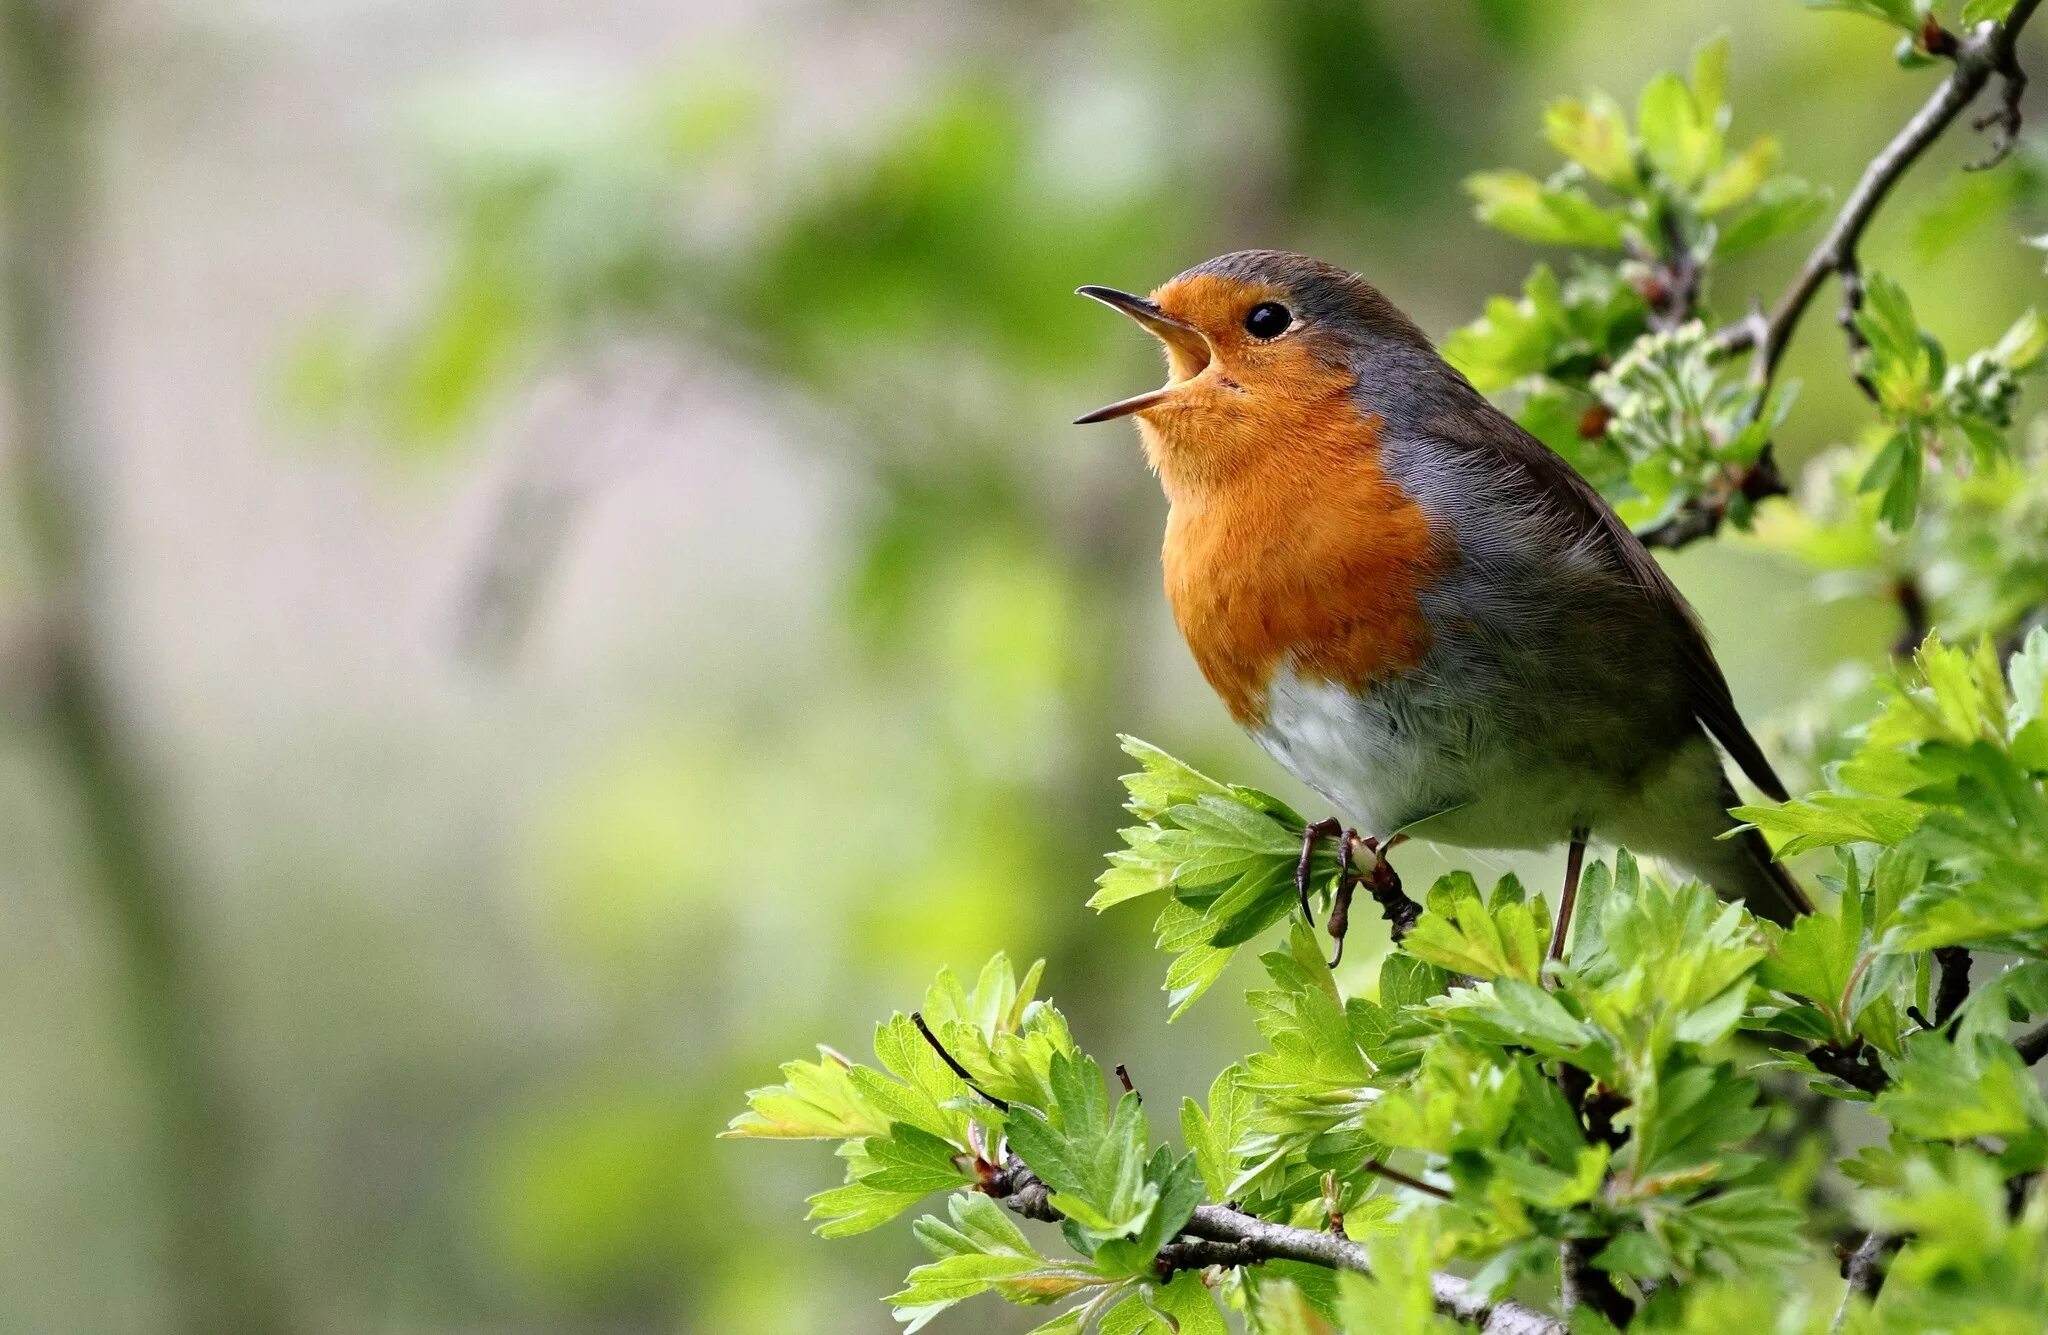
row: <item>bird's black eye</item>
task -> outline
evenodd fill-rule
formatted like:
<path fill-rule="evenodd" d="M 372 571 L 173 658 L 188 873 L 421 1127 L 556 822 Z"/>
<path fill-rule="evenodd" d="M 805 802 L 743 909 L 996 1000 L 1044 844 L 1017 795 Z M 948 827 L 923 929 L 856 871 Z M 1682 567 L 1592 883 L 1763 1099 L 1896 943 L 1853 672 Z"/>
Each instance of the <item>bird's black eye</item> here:
<path fill-rule="evenodd" d="M 1251 309 L 1245 317 L 1244 328 L 1253 337 L 1263 340 L 1276 338 L 1291 326 L 1293 318 L 1287 307 L 1275 302 L 1262 302 Z"/>

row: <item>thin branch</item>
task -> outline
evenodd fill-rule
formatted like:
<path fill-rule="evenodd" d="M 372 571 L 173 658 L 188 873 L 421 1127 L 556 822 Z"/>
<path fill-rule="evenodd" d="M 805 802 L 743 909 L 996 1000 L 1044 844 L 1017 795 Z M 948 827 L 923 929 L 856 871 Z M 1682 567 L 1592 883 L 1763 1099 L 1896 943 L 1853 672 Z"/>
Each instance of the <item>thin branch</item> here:
<path fill-rule="evenodd" d="M 1363 1166 L 1366 1171 L 1384 1179 L 1423 1193 L 1444 1201 L 1452 1200 L 1452 1194 L 1443 1188 L 1404 1172 L 1392 1168 L 1376 1157 L 1366 1162 Z"/>
<path fill-rule="evenodd" d="M 1859 1038 L 1846 1048 L 1827 1044 L 1817 1045 L 1808 1052 L 1808 1058 L 1816 1069 L 1834 1077 L 1855 1088 L 1874 1095 L 1889 1087 L 1889 1077 L 1878 1060 L 1875 1051 Z"/>
<path fill-rule="evenodd" d="M 1199 1205 L 1178 1237 L 1161 1249 L 1160 1258 L 1163 1269 L 1185 1269 L 1219 1265 L 1239 1266 L 1284 1260 L 1370 1275 L 1371 1271 L 1365 1248 L 1341 1234 L 1274 1223 L 1225 1205 Z M 1467 1280 L 1439 1271 L 1430 1276 L 1437 1312 L 1480 1328 L 1484 1335 L 1568 1335 L 1567 1323 L 1551 1314 L 1511 1301 L 1488 1303 L 1473 1292 Z M 1026 1217 L 1051 1221 L 1061 1217 L 1045 1200 L 1045 1188 L 1022 1162 L 1012 1158 L 1001 1171 L 985 1181 L 980 1189 Z"/>
<path fill-rule="evenodd" d="M 2048 1024 L 2043 1024 L 2028 1032 L 2015 1041 L 2014 1046 L 2026 1064 L 2032 1065 L 2041 1061 L 2044 1056 L 2048 1056 Z"/>
<path fill-rule="evenodd" d="M 1567 1315 L 1581 1305 L 1591 1308 L 1617 1329 L 1626 1327 L 1635 1315 L 1635 1305 L 1616 1285 L 1609 1274 L 1592 1266 L 1589 1253 L 1595 1240 L 1569 1238 L 1559 1241 L 1560 1290 Z"/>
<path fill-rule="evenodd" d="M 1652 549 L 1677 550 L 1717 532 L 1738 496 L 1753 506 L 1766 498 L 1790 494 L 1771 449 L 1767 445 L 1754 462 L 1743 468 L 1732 470 L 1713 492 L 1689 498 L 1670 519 L 1638 533 L 1639 540 Z"/>
<path fill-rule="evenodd" d="M 911 1018 L 914 1026 L 927 1043 L 951 1071 L 976 1094 L 1000 1111 L 1007 1113 L 1010 1108 L 1009 1103 L 983 1089 L 975 1078 L 945 1047 L 933 1032 L 922 1015 L 921 1011 L 912 1011 Z M 1122 1067 L 1117 1069 L 1122 1075 Z"/>
<path fill-rule="evenodd" d="M 1944 1029 L 1969 997 L 1972 958 L 1969 949 L 1954 946 L 1936 948 L 1933 953 L 1939 977 L 1933 1004 L 1933 1027 Z"/>
<path fill-rule="evenodd" d="M 1873 1302 L 1884 1281 L 1885 1272 L 1881 1264 L 1886 1252 L 1898 1246 L 1898 1240 L 1873 1229 L 1843 1263 L 1843 1273 L 1847 1286 L 1841 1303 L 1830 1327 L 1830 1335 L 1843 1331 L 1858 1297 Z"/>
<path fill-rule="evenodd" d="M 1224 1242 L 1202 1239 L 1189 1239 L 1170 1243 L 1161 1247 L 1154 1261 L 1154 1269 L 1163 1279 L 1178 1271 L 1213 1267 L 1234 1268 L 1260 1264 L 1266 1259 L 1251 1244 Z"/>
<path fill-rule="evenodd" d="M 1245 1244 L 1265 1260 L 1291 1260 L 1337 1269 L 1371 1273 L 1363 1246 L 1331 1233 L 1270 1223 L 1225 1206 L 1205 1205 L 1198 1208 L 1183 1233 L 1212 1241 Z M 1477 1326 L 1488 1335 L 1565 1335 L 1569 1328 L 1562 1319 L 1512 1301 L 1489 1304 L 1473 1293 L 1467 1280 L 1438 1271 L 1430 1276 L 1436 1309 L 1445 1316 Z"/>
<path fill-rule="evenodd" d="M 1996 76 L 2004 79 L 2005 103 L 1980 124 L 1999 127 L 1992 160 L 2006 152 L 2018 122 L 2017 90 L 2025 85 L 2015 54 L 2015 41 L 2041 0 L 2020 0 L 2003 23 L 1983 23 L 1956 44 L 1951 73 L 1868 166 L 1824 237 L 1812 252 L 1762 325 L 1748 320 L 1724 330 L 1716 341 L 1723 352 L 1759 349 L 1758 380 L 1767 389 L 1794 331 L 1827 275 L 1854 271 L 1857 249 L 1864 232 L 1899 180 Z"/>

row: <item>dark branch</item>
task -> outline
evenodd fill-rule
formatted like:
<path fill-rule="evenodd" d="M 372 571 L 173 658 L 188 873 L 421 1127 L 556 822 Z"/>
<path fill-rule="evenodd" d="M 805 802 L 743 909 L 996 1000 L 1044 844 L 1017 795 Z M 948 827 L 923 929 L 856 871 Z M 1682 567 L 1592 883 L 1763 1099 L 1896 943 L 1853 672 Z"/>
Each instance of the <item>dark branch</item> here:
<path fill-rule="evenodd" d="M 1155 1270 L 1163 1279 L 1180 1270 L 1202 1269 L 1214 1266 L 1233 1268 L 1261 1264 L 1266 1258 L 1249 1244 L 1213 1241 L 1205 1239 L 1191 1239 L 1165 1244 L 1160 1250 L 1154 1262 Z"/>
<path fill-rule="evenodd" d="M 1967 166 L 1966 170 L 1975 171 L 1986 170 L 2003 162 L 2017 144 L 2022 122 L 2021 104 L 2027 84 L 2027 76 L 2017 61 L 2014 42 L 2007 41 L 2001 49 L 1995 71 L 2002 82 L 1998 102 L 1993 110 L 1973 120 L 1973 129 L 1993 131 L 1990 150 L 1985 157 Z M 2011 31 L 2024 22 L 2037 0 L 2016 6 L 2006 25 Z"/>
<path fill-rule="evenodd" d="M 1341 1234 L 1272 1223 L 1223 1204 L 1198 1206 L 1178 1237 L 1161 1249 L 1158 1263 L 1163 1273 L 1213 1265 L 1241 1266 L 1286 1259 L 1337 1270 L 1371 1273 L 1364 1247 Z M 1552 1315 L 1514 1302 L 1487 1303 L 1473 1294 L 1467 1280 L 1439 1271 L 1430 1277 L 1436 1308 L 1443 1315 L 1481 1327 L 1488 1335 L 1568 1335 L 1567 1324 Z M 980 1189 L 1029 1219 L 1056 1220 L 1060 1217 L 1045 1198 L 1045 1188 L 1024 1164 L 1013 1158 L 1002 1169 L 985 1180 Z"/>
<path fill-rule="evenodd" d="M 1962 947 L 1940 947 L 1933 951 L 1939 977 L 1933 1004 L 1933 1025 L 1937 1028 L 1946 1027 L 1967 999 L 1970 991 L 1971 957 L 1970 951 Z"/>
<path fill-rule="evenodd" d="M 1874 1050 L 1859 1038 L 1845 1048 L 1819 1044 L 1810 1051 L 1807 1056 L 1815 1068 L 1867 1093 L 1876 1094 L 1883 1091 L 1889 1084 L 1889 1078 L 1879 1062 Z"/>
<path fill-rule="evenodd" d="M 2014 1045 L 2025 1063 L 2031 1065 L 2040 1062 L 2044 1056 L 2048 1056 L 2048 1024 L 2043 1024 L 2021 1036 Z"/>
<path fill-rule="evenodd" d="M 1560 1290 L 1567 1315 L 1581 1305 L 1594 1309 L 1614 1328 L 1625 1328 L 1635 1315 L 1635 1305 L 1615 1284 L 1610 1275 L 1589 1264 L 1594 1240 L 1569 1238 L 1561 1241 L 1559 1247 Z"/>
<path fill-rule="evenodd" d="M 1997 126 L 1991 162 L 2003 157 L 2018 126 L 2018 97 L 2025 84 L 2015 56 L 2015 41 L 2041 0 L 2020 0 L 2003 24 L 1985 23 L 1955 43 L 1951 73 L 1866 169 L 1830 227 L 1761 326 L 1748 320 L 1722 331 L 1717 341 L 1721 350 L 1730 353 L 1753 348 L 1758 349 L 1757 379 L 1767 388 L 1792 334 L 1828 274 L 1854 273 L 1858 243 L 1876 213 L 1901 178 L 1996 76 L 2004 81 L 2001 107 L 1979 123 L 1980 127 Z"/>
<path fill-rule="evenodd" d="M 1753 505 L 1769 497 L 1788 495 L 1789 489 L 1768 445 L 1748 467 L 1731 472 L 1720 486 L 1710 493 L 1689 498 L 1670 519 L 1638 533 L 1639 539 L 1649 548 L 1675 550 L 1718 532 L 1737 496 Z"/>
<path fill-rule="evenodd" d="M 1854 1251 L 1844 1259 L 1842 1273 L 1848 1284 L 1842 1302 L 1830 1327 L 1831 1334 L 1842 1331 L 1859 1296 L 1866 1301 L 1874 1301 L 1884 1281 L 1885 1271 L 1882 1264 L 1887 1253 L 1897 1248 L 1900 1240 L 1873 1230 Z"/>
<path fill-rule="evenodd" d="M 1443 1188 L 1404 1172 L 1387 1166 L 1383 1161 L 1375 1158 L 1365 1163 L 1364 1167 L 1367 1172 L 1447 1202 L 1452 1199 L 1452 1194 Z"/>
<path fill-rule="evenodd" d="M 914 1026 L 947 1067 L 975 1093 L 1000 1111 L 1008 1112 L 1010 1106 L 1007 1101 L 989 1093 L 982 1088 L 970 1072 L 955 1059 L 931 1030 L 920 1011 L 913 1011 L 911 1016 Z"/>
<path fill-rule="evenodd" d="M 1909 660 L 1925 639 L 1931 626 L 1924 593 L 1917 579 L 1906 575 L 1896 582 L 1893 589 L 1893 598 L 1901 614 L 1903 625 L 1899 636 L 1892 646 L 1892 657 Z"/>

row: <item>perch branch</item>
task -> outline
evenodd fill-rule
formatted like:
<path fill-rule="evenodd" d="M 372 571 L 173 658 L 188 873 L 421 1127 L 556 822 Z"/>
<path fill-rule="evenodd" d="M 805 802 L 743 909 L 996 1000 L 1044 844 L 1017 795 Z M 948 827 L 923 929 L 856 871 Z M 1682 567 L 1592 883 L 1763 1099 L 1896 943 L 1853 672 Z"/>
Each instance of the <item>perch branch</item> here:
<path fill-rule="evenodd" d="M 1896 1247 L 1898 1240 L 1873 1229 L 1844 1261 L 1842 1272 L 1847 1284 L 1842 1301 L 1830 1326 L 1830 1335 L 1843 1331 L 1858 1297 L 1872 1302 L 1882 1286 L 1885 1274 L 1882 1263 L 1886 1253 Z"/>
<path fill-rule="evenodd" d="M 1955 43 L 1951 73 L 1868 166 L 1828 230 L 1764 321 L 1745 320 L 1722 331 L 1716 342 L 1723 352 L 1757 350 L 1756 377 L 1767 389 L 1791 337 L 1823 281 L 1831 274 L 1847 276 L 1853 284 L 1860 240 L 1878 210 L 1900 179 L 1995 77 L 2004 81 L 2000 107 L 1978 123 L 1980 128 L 1996 126 L 1992 156 L 1981 165 L 1991 165 L 2009 151 L 2019 120 L 2018 98 L 2026 83 L 2015 56 L 2015 42 L 2041 0 L 2020 0 L 2003 23 L 1984 23 Z"/>
<path fill-rule="evenodd" d="M 1371 1271 L 1364 1247 L 1339 1233 L 1272 1223 L 1226 1205 L 1199 1205 L 1177 1238 L 1163 1246 L 1156 1263 L 1162 1274 L 1215 1265 L 1237 1267 L 1284 1260 L 1370 1275 Z M 1466 1279 L 1438 1271 L 1430 1276 L 1435 1306 L 1441 1314 L 1478 1327 L 1484 1335 L 1568 1335 L 1567 1323 L 1551 1314 L 1511 1301 L 1489 1303 L 1474 1293 Z M 1048 1201 L 1046 1188 L 1022 1162 L 1013 1157 L 984 1179 L 979 1189 L 1025 1217 L 1051 1222 L 1061 1217 Z"/>

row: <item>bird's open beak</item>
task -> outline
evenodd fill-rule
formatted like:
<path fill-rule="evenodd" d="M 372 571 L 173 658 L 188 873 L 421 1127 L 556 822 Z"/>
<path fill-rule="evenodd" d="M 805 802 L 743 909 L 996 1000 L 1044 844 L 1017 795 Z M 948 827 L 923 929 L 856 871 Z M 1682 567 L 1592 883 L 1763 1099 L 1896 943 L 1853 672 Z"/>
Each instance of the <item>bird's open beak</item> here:
<path fill-rule="evenodd" d="M 1111 288 L 1090 285 L 1078 288 L 1076 293 L 1094 299 L 1123 313 L 1168 346 L 1175 373 L 1166 386 L 1104 406 L 1075 419 L 1076 424 L 1096 423 L 1142 412 L 1167 400 L 1178 388 L 1208 365 L 1214 352 L 1206 337 L 1196 327 L 1169 315 L 1149 300 Z"/>

